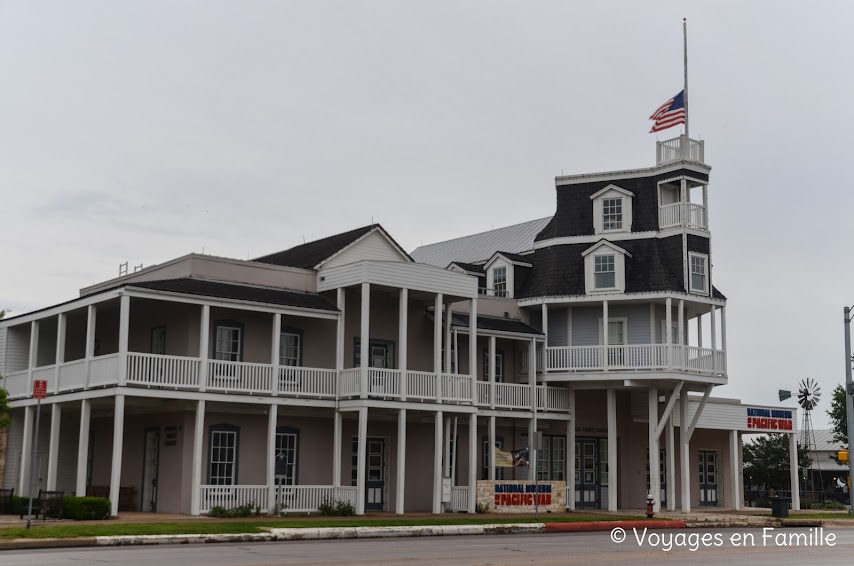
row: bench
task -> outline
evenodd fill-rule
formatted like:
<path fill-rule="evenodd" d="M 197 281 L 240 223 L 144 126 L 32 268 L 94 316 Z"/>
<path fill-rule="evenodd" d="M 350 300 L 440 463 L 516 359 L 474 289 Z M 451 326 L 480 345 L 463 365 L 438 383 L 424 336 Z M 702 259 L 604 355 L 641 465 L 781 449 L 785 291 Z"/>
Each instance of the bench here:
<path fill-rule="evenodd" d="M 136 503 L 135 494 L 136 490 L 134 486 L 120 487 L 119 492 L 118 511 L 136 511 Z M 86 496 L 93 497 L 110 498 L 110 486 L 88 486 L 86 492 Z"/>
<path fill-rule="evenodd" d="M 32 511 L 35 518 L 42 514 L 44 521 L 49 516 L 53 518 L 63 519 L 63 507 L 64 491 L 48 491 L 40 489 L 38 497 L 32 499 Z M 23 520 L 23 516 L 29 512 L 29 498 L 21 502 L 20 517 Z"/>
<path fill-rule="evenodd" d="M 13 501 L 14 488 L 9 489 L 0 489 L 0 514 L 13 514 L 13 508 L 12 499 Z"/>

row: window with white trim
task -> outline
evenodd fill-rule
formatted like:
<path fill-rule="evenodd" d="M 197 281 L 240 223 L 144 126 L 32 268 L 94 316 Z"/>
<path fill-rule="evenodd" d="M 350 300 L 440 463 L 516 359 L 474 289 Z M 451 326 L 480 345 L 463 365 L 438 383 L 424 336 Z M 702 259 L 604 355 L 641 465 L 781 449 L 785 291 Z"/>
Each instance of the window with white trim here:
<path fill-rule="evenodd" d="M 242 357 L 241 350 L 242 328 L 238 326 L 232 326 L 224 324 L 218 324 L 216 327 L 216 333 L 214 359 L 224 361 L 241 361 Z"/>
<path fill-rule="evenodd" d="M 275 483 L 278 485 L 292 486 L 297 484 L 297 476 L 296 472 L 297 468 L 298 430 L 288 427 L 279 427 L 276 433 L 274 459 L 275 457 Z"/>
<path fill-rule="evenodd" d="M 301 335 L 297 333 L 287 332 L 282 332 L 280 336 L 280 358 L 279 362 L 281 366 L 289 366 L 293 367 L 302 365 L 301 354 Z"/>
<path fill-rule="evenodd" d="M 708 293 L 708 256 L 700 254 L 689 253 L 689 267 L 690 271 L 689 276 L 690 291 L 700 293 Z"/>
<path fill-rule="evenodd" d="M 508 297 L 507 288 L 507 268 L 504 266 L 493 268 L 492 272 L 493 278 L 493 288 L 494 296 L 499 297 Z"/>
<path fill-rule="evenodd" d="M 542 440 L 542 450 L 538 451 L 537 457 L 538 461 L 537 470 L 537 476 L 540 481 L 564 481 L 566 477 L 566 436 L 543 435 Z"/>
<path fill-rule="evenodd" d="M 616 278 L 615 255 L 610 254 L 608 255 L 598 255 L 594 256 L 594 285 L 595 289 L 610 289 L 616 287 Z"/>
<path fill-rule="evenodd" d="M 239 436 L 239 427 L 231 425 L 217 425 L 210 428 L 209 448 L 208 481 L 209 485 L 235 485 L 237 478 L 237 463 Z"/>
<path fill-rule="evenodd" d="M 607 198 L 602 200 L 603 220 L 603 231 L 619 230 L 623 230 L 623 198 Z"/>

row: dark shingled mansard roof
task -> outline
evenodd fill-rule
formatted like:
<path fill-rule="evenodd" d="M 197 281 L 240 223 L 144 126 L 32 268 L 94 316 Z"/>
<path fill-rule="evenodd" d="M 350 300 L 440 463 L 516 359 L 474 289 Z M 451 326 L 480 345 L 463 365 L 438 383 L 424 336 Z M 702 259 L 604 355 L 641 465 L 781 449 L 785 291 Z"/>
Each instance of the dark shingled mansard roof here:
<path fill-rule="evenodd" d="M 237 284 L 190 278 L 136 282 L 129 283 L 124 286 L 202 296 L 223 298 L 269 304 L 338 312 L 338 309 L 324 298 L 316 294 Z"/>

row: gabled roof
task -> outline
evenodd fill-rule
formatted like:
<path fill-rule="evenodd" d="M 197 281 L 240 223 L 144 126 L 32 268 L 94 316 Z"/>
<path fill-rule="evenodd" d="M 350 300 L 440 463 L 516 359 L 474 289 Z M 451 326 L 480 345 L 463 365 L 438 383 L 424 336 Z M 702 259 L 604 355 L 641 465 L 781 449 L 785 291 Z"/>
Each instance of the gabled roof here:
<path fill-rule="evenodd" d="M 532 263 L 533 255 L 524 255 L 500 251 L 498 251 L 485 263 L 484 268 L 488 268 L 489 265 L 493 263 L 496 258 L 501 257 L 514 264 L 520 264 L 526 267 L 531 267 Z"/>
<path fill-rule="evenodd" d="M 627 196 L 634 197 L 634 193 L 630 191 L 624 189 L 613 184 L 609 184 L 600 190 L 591 195 L 590 198 L 592 200 L 605 193 L 612 190 L 616 191 Z"/>
<path fill-rule="evenodd" d="M 476 276 L 484 276 L 485 274 L 484 264 L 478 264 L 462 262 L 455 261 L 449 264 L 446 269 L 450 269 L 452 267 L 456 267 L 460 269 L 469 274 Z"/>
<path fill-rule="evenodd" d="M 251 261 L 305 269 L 316 269 L 326 261 L 373 232 L 378 231 L 409 261 L 414 261 L 379 224 L 373 224 L 310 242 L 279 252 L 257 258 Z"/>
<path fill-rule="evenodd" d="M 338 312 L 337 308 L 320 295 L 308 293 L 303 293 L 272 288 L 228 283 L 192 278 L 137 282 L 130 283 L 124 287 L 146 289 L 209 297 L 214 297 L 277 305 Z"/>
<path fill-rule="evenodd" d="M 608 247 L 615 251 L 619 252 L 631 258 L 632 254 L 626 250 L 604 239 L 602 239 L 581 253 L 582 257 L 586 256 L 601 247 Z"/>

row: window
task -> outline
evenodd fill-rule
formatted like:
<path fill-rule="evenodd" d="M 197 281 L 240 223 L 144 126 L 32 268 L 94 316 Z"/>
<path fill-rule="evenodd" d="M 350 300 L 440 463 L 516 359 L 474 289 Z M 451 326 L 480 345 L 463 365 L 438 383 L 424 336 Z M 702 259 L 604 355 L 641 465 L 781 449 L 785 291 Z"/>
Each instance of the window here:
<path fill-rule="evenodd" d="M 239 427 L 232 425 L 223 424 L 211 426 L 210 431 L 209 445 L 208 484 L 213 485 L 233 485 L 237 483 L 237 469 L 239 438 Z"/>
<path fill-rule="evenodd" d="M 239 324 L 226 323 L 216 325 L 216 333 L 214 359 L 222 361 L 242 361 L 242 328 Z"/>
<path fill-rule="evenodd" d="M 160 326 L 151 329 L 151 353 L 158 355 L 166 355 L 166 326 Z"/>
<path fill-rule="evenodd" d="M 708 293 L 708 283 L 707 256 L 699 254 L 689 253 L 690 265 L 690 290 L 693 292 Z"/>
<path fill-rule="evenodd" d="M 394 342 L 378 340 L 370 340 L 369 345 L 369 351 L 368 351 L 370 363 L 369 367 L 388 369 L 392 369 L 395 367 L 394 362 L 395 357 L 394 350 Z M 354 338 L 354 367 L 361 367 L 361 342 L 359 337 Z"/>
<path fill-rule="evenodd" d="M 603 231 L 616 230 L 622 230 L 623 226 L 623 198 L 607 198 L 602 200 L 603 214 Z"/>
<path fill-rule="evenodd" d="M 497 267 L 492 270 L 493 278 L 493 288 L 494 296 L 499 297 L 508 297 L 507 288 L 507 268 L 503 266 L 501 267 Z"/>
<path fill-rule="evenodd" d="M 276 434 L 274 458 L 275 456 L 275 483 L 278 485 L 292 486 L 297 484 L 297 459 L 298 437 L 298 430 L 290 427 L 278 427 Z"/>
<path fill-rule="evenodd" d="M 564 481 L 566 477 L 566 438 L 563 436 L 543 435 L 542 442 L 542 449 L 538 453 L 537 476 L 540 481 Z"/>
<path fill-rule="evenodd" d="M 594 285 L 595 289 L 610 289 L 616 287 L 616 280 L 615 259 L 615 255 L 598 255 L 594 257 Z"/>
<path fill-rule="evenodd" d="M 294 332 L 282 332 L 280 336 L 280 355 L 279 364 L 282 366 L 289 366 L 293 367 L 302 365 L 301 346 L 302 348 L 302 338 L 301 334 Z"/>
<path fill-rule="evenodd" d="M 496 349 L 495 364 L 495 381 L 498 383 L 504 383 L 504 351 Z M 483 375 L 484 381 L 489 381 L 489 355 L 488 350 L 484 352 L 483 363 Z"/>

